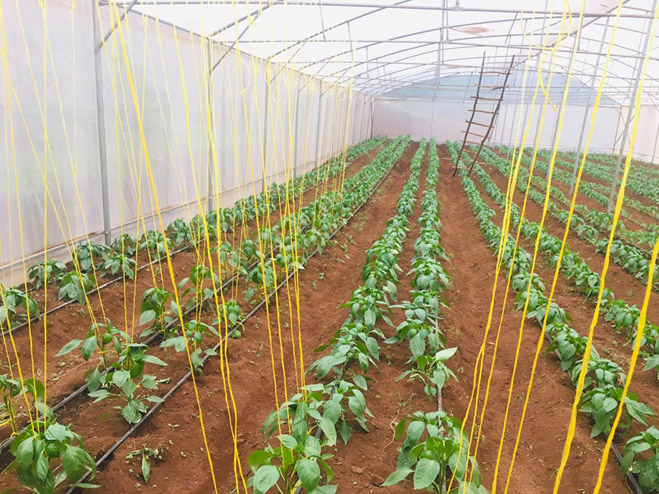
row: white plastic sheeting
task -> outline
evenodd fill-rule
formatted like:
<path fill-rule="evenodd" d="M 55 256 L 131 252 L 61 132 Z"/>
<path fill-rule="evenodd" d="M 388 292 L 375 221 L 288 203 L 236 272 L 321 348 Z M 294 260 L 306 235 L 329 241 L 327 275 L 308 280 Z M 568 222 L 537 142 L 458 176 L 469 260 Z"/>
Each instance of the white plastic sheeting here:
<path fill-rule="evenodd" d="M 379 133 L 459 139 L 467 116 L 465 100 L 439 101 L 390 98 L 411 86 L 434 88 L 448 76 L 460 77 L 470 86 L 484 56 L 489 67 L 502 68 L 516 55 L 515 74 L 542 58 L 540 44 L 553 49 L 553 70 L 567 74 L 580 10 L 584 5 L 583 30 L 572 68 L 575 85 L 597 88 L 604 72 L 603 56 L 612 37 L 618 0 L 345 0 L 19 0 L 2 1 L 2 52 L 6 55 L 8 72 L 0 75 L 3 138 L 0 148 L 6 166 L 0 188 L 0 200 L 7 213 L 0 218 L 0 265 L 4 280 L 20 277 L 20 259 L 37 257 L 46 243 L 54 255 L 66 255 L 64 243 L 89 235 L 97 242 L 103 229 L 100 162 L 94 69 L 92 5 L 99 5 L 101 33 L 107 32 L 126 15 L 100 52 L 112 234 L 118 234 L 122 227 L 134 232 L 153 227 L 156 208 L 162 212 L 166 223 L 176 216 L 189 217 L 209 207 L 209 191 L 214 205 L 227 205 L 246 194 L 260 191 L 264 181 L 283 180 L 295 167 L 298 172 L 372 134 L 371 125 Z M 624 0 L 604 88 L 606 107 L 600 111 L 592 150 L 608 150 L 621 135 L 651 23 L 653 0 Z M 634 154 L 647 159 L 656 154 L 659 61 L 655 45 L 647 67 L 640 130 Z M 574 149 L 584 107 L 570 100 L 561 148 Z M 502 113 L 492 139 L 505 143 L 513 122 Z M 555 115 L 550 114 L 541 136 L 541 147 L 550 145 Z M 515 99 L 504 100 L 504 110 L 514 109 Z M 208 69 L 221 59 L 208 84 Z M 146 162 L 147 150 L 154 184 Z"/>
<path fill-rule="evenodd" d="M 433 103 L 429 101 L 413 100 L 383 100 L 376 101 L 375 111 L 374 134 L 383 135 L 397 135 L 404 129 L 416 139 L 431 136 L 439 141 L 448 140 L 462 141 L 473 103 L 440 101 Z M 503 105 L 491 138 L 488 142 L 492 144 L 514 144 L 519 135 L 519 112 L 523 112 L 523 126 L 529 126 L 529 135 L 525 146 L 534 146 L 538 129 L 540 132 L 539 147 L 544 149 L 553 147 L 558 112 L 548 106 L 540 129 L 539 123 L 543 105 L 536 105 L 533 113 L 529 105 L 511 105 Z M 618 108 L 604 107 L 599 110 L 590 148 L 590 152 L 612 153 L 619 116 Z M 577 149 L 584 112 L 588 108 L 586 134 L 590 129 L 592 113 L 592 108 L 574 105 L 566 107 L 559 149 L 571 151 Z M 481 109 L 492 110 L 492 105 L 479 105 Z M 635 156 L 646 157 L 641 153 L 635 147 Z M 656 123 L 652 128 L 656 131 Z M 639 138 L 644 139 L 640 132 Z"/>
<path fill-rule="evenodd" d="M 109 183 L 110 215 L 113 237 L 123 231 L 135 234 L 157 226 L 156 212 L 159 208 L 165 224 L 177 217 L 189 218 L 208 209 L 209 175 L 211 195 L 218 206 L 230 205 L 238 198 L 261 190 L 264 182 L 281 181 L 293 173 L 293 162 L 300 173 L 370 135 L 370 120 L 362 116 L 371 104 L 363 94 L 327 84 L 254 57 L 214 43 L 210 56 L 212 65 L 225 56 L 213 72 L 210 97 L 208 80 L 209 52 L 201 38 L 131 12 L 100 51 Z M 23 280 L 23 260 L 28 265 L 42 258 L 45 242 L 51 257 L 70 258 L 68 247 L 86 237 L 102 243 L 103 219 L 92 22 L 92 1 L 48 0 L 45 16 L 38 0 L 2 3 L 4 46 L 8 72 L 0 74 L 0 106 L 2 110 L 0 152 L 4 166 L 0 183 L 0 203 L 5 211 L 0 217 L 0 280 L 9 285 Z M 101 33 L 107 32 L 116 20 L 107 8 L 101 8 Z M 136 109 L 139 108 L 152 174 L 148 170 Z M 209 122 L 213 122 L 213 146 L 210 150 Z"/>

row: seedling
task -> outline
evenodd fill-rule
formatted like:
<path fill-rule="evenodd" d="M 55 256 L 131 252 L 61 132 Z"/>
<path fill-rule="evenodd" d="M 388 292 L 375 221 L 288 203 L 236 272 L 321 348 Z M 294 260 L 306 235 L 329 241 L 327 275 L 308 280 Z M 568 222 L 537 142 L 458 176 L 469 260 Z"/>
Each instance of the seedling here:
<path fill-rule="evenodd" d="M 152 449 L 145 445 L 141 448 L 130 452 L 126 457 L 127 461 L 137 457 L 141 457 L 141 462 L 140 466 L 141 470 L 141 475 L 145 483 L 148 483 L 151 475 L 151 465 L 150 460 L 162 460 L 163 458 L 161 448 Z"/>

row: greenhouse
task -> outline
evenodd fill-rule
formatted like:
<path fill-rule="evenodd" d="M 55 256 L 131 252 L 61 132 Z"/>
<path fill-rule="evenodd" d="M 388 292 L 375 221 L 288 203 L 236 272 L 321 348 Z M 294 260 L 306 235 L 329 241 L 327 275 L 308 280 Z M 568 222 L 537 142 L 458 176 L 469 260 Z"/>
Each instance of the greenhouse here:
<path fill-rule="evenodd" d="M 144 493 L 301 494 L 434 492 L 438 494 L 659 493 L 659 0 L 0 0 L 0 493 Z"/>

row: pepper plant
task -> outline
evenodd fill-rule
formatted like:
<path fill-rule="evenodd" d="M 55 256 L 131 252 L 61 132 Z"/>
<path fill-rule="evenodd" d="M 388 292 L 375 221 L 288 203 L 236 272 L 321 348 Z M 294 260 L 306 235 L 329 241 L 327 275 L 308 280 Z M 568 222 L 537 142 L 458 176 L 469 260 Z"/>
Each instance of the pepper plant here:
<path fill-rule="evenodd" d="M 34 423 L 24 431 L 17 435 L 11 445 L 10 451 L 15 459 L 7 466 L 6 471 L 15 471 L 19 482 L 33 492 L 40 494 L 53 494 L 58 491 L 73 488 L 94 488 L 99 486 L 87 483 L 79 483 L 80 479 L 90 471 L 92 480 L 96 473 L 96 463 L 89 453 L 84 449 L 84 443 L 82 437 L 71 430 L 69 426 L 65 426 L 51 420 Z"/>

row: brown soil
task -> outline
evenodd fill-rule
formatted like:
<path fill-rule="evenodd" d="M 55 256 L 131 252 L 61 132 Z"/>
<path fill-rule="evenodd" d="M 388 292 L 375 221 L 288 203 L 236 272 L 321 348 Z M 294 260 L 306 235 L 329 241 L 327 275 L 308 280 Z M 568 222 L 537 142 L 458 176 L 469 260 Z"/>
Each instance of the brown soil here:
<path fill-rule="evenodd" d="M 447 410 L 460 417 L 464 415 L 471 392 L 476 359 L 481 346 L 489 310 L 495 265 L 495 258 L 485 242 L 469 203 L 458 179 L 451 176 L 451 170 L 443 165 L 439 188 L 443 211 L 443 243 L 452 258 L 450 267 L 454 282 L 449 294 L 450 307 L 445 311 L 444 325 L 447 329 L 449 341 L 460 349 L 453 361 L 462 363 L 457 369 L 459 380 L 448 385 L 444 398 Z M 574 394 L 569 378 L 561 370 L 554 358 L 543 353 L 539 358 L 534 384 L 510 486 L 510 493 L 549 493 L 554 483 L 555 470 L 559 465 Z M 519 333 L 522 314 L 514 309 L 512 293 L 506 303 L 496 362 L 494 369 L 478 457 L 485 485 L 490 487 L 492 483 Z M 534 325 L 527 320 L 523 334 L 498 480 L 504 483 L 508 470 L 539 333 Z M 598 471 L 601 444 L 589 438 L 590 427 L 586 417 L 579 415 L 570 460 L 562 481 L 561 492 L 583 492 L 591 490 Z M 505 279 L 501 276 L 497 287 L 492 328 L 485 344 L 486 355 L 482 386 L 487 382 L 505 288 Z M 629 492 L 615 461 L 610 460 L 606 470 L 604 491 L 610 493 Z M 449 161 L 446 149 L 442 146 L 443 163 Z"/>
<path fill-rule="evenodd" d="M 247 455 L 263 446 L 263 436 L 260 429 L 267 415 L 276 408 L 270 354 L 274 356 L 280 403 L 284 400 L 283 383 L 287 383 L 288 397 L 296 391 L 294 351 L 291 345 L 291 331 L 301 331 L 306 366 L 314 360 L 313 349 L 328 340 L 345 318 L 345 312 L 336 310 L 359 284 L 364 251 L 379 237 L 387 220 L 392 216 L 397 196 L 409 173 L 409 161 L 416 147 L 411 145 L 365 208 L 337 235 L 335 243 L 324 251 L 323 255 L 312 258 L 300 275 L 300 296 L 301 329 L 293 317 L 285 288 L 279 291 L 280 333 L 277 329 L 277 311 L 274 303 L 270 303 L 269 324 L 266 311 L 262 309 L 249 320 L 242 339 L 228 341 L 228 355 L 232 387 L 238 412 L 239 428 L 239 451 L 244 473 L 248 476 Z M 97 479 L 102 492 L 116 492 L 115 485 L 122 485 L 122 492 L 139 492 L 139 479 L 126 470 L 140 466 L 125 464 L 125 455 L 147 443 L 151 447 L 162 445 L 165 449 L 165 461 L 154 465 L 150 483 L 167 492 L 211 492 L 212 485 L 199 424 L 199 413 L 192 384 L 188 381 L 139 432 L 119 449 Z M 217 481 L 220 492 L 230 492 L 235 486 L 233 471 L 233 450 L 218 360 L 213 358 L 196 380 Z M 91 423 L 103 426 L 103 422 L 114 422 L 112 409 L 107 403 L 104 408 L 95 408 L 95 417 L 86 417 Z M 86 443 L 94 455 L 110 445 L 109 436 L 104 433 L 90 437 Z M 281 353 L 287 378 L 283 379 Z M 115 429 L 111 437 L 116 439 L 119 431 Z M 197 472 L 191 480 L 191 471 Z"/>
<path fill-rule="evenodd" d="M 656 219 L 628 205 L 623 208 L 630 216 L 632 221 L 626 218 L 623 218 L 626 227 L 630 230 L 637 230 L 641 228 L 641 224 L 654 223 Z M 585 205 L 592 210 L 605 212 L 607 208 L 582 192 L 577 196 L 578 202 Z M 582 181 L 597 183 L 605 186 L 610 187 L 610 183 L 598 179 L 584 172 L 582 176 Z M 569 198 L 571 198 L 568 185 L 555 179 L 551 183 L 558 188 Z M 626 195 L 647 205 L 651 205 L 652 201 L 637 195 L 627 188 Z M 534 174 L 546 180 L 546 173 L 536 169 Z M 561 165 L 554 165 L 558 168 L 571 173 L 573 171 Z M 549 163 L 546 159 L 538 156 L 537 159 L 545 163 Z"/>
<path fill-rule="evenodd" d="M 417 144 L 409 147 L 369 203 L 335 238 L 322 255 L 312 258 L 299 276 L 301 325 L 295 318 L 294 294 L 283 288 L 268 310 L 260 309 L 247 323 L 242 339 L 228 341 L 228 363 L 238 418 L 238 451 L 245 478 L 249 478 L 248 455 L 265 444 L 261 427 L 267 415 L 298 388 L 295 364 L 301 364 L 297 346 L 293 346 L 291 335 L 301 335 L 305 368 L 317 357 L 312 350 L 328 341 L 346 318 L 346 310 L 338 308 L 360 284 L 365 252 L 381 234 L 394 211 L 396 200 L 409 175 L 409 163 Z M 444 388 L 444 408 L 460 418 L 464 415 L 489 309 L 495 259 L 484 240 L 459 180 L 453 176 L 446 148 L 441 145 L 439 194 L 442 207 L 442 239 L 451 260 L 447 264 L 453 280 L 443 324 L 450 346 L 460 348 L 449 364 L 459 377 Z M 100 492 L 141 492 L 148 491 L 206 493 L 214 491 L 200 427 L 199 409 L 191 381 L 186 382 L 136 434 L 120 447 L 96 478 Z M 385 489 L 377 487 L 395 468 L 398 444 L 393 439 L 392 425 L 409 411 L 436 409 L 417 384 L 396 381 L 410 352 L 406 345 L 381 346 L 379 369 L 371 369 L 367 405 L 374 415 L 369 434 L 356 431 L 347 447 L 340 442 L 330 462 L 335 471 L 340 493 L 411 492 L 411 484 Z M 574 392 L 568 377 L 562 373 L 554 356 L 541 354 L 511 484 L 511 493 L 550 493 L 560 459 Z M 478 457 L 485 485 L 491 487 L 522 314 L 515 310 L 510 296 L 506 307 Z M 210 360 L 196 381 L 218 492 L 235 493 L 234 454 L 228 416 L 231 405 L 225 399 L 218 357 Z M 89 407 L 74 402 L 62 413 L 86 439 L 86 446 L 94 456 L 107 448 L 128 428 L 108 401 Z M 599 466 L 602 442 L 589 439 L 589 421 L 580 413 L 570 459 L 560 491 L 568 493 L 592 490 Z M 501 488 L 505 481 L 539 331 L 533 323 L 526 321 L 499 475 Z M 407 273 L 418 231 L 416 224 L 426 173 L 421 174 L 416 207 L 400 263 L 399 301 L 408 298 L 410 288 Z M 145 445 L 164 449 L 163 460 L 152 461 L 152 476 L 147 487 L 139 476 L 139 458 L 128 461 L 125 455 Z M 608 462 L 603 492 L 619 494 L 629 491 L 614 459 Z M 499 280 L 494 321 L 486 346 L 484 384 L 489 370 L 498 317 L 503 304 L 505 280 Z M 567 311 L 587 318 L 587 306 L 562 286 L 560 290 Z M 162 373 L 175 381 L 188 367 L 178 358 Z M 71 374 L 79 380 L 87 365 L 74 368 L 67 363 L 62 379 Z M 64 334 L 62 345 L 76 335 Z M 279 390 L 275 396 L 274 372 Z M 393 328 L 381 327 L 390 334 Z"/>
<path fill-rule="evenodd" d="M 99 360 L 95 355 L 90 363 L 83 360 L 78 349 L 62 357 L 55 357 L 61 348 L 74 338 L 84 339 L 92 323 L 88 308 L 75 303 L 59 310 L 27 328 L 15 332 L 13 336 L 17 352 L 10 352 L 12 362 L 20 361 L 25 379 L 35 374 L 39 380 L 44 380 L 44 325 L 47 329 L 47 369 L 48 403 L 53 406 L 85 382 L 85 373 Z M 95 320 L 102 322 L 107 318 L 120 328 L 133 328 L 136 339 L 145 328 L 138 325 L 142 292 L 154 286 L 160 286 L 172 292 L 172 285 L 165 259 L 163 261 L 136 273 L 135 281 L 118 282 L 103 288 L 100 293 L 89 297 Z M 204 246 L 181 252 L 172 258 L 172 262 L 176 283 L 188 276 L 192 267 L 201 263 L 207 263 Z M 164 377 L 180 377 L 188 370 L 188 364 L 184 355 L 156 347 L 151 353 L 166 360 L 169 364 L 165 370 L 156 366 L 148 371 L 157 374 L 163 371 Z M 248 236 L 254 236 L 256 222 L 251 222 L 244 229 L 226 234 L 222 240 L 230 243 L 235 247 Z M 306 190 L 300 205 L 304 206 L 315 200 L 317 196 L 338 185 L 333 178 L 326 183 L 322 183 L 317 187 Z M 346 176 L 351 176 L 372 161 L 379 151 L 375 149 L 354 161 L 347 169 Z M 270 225 L 276 224 L 286 206 L 282 204 L 270 214 Z M 71 415 L 72 405 L 57 415 L 73 420 L 83 409 Z M 0 436 L 3 440 L 11 431 L 6 427 Z M 228 279 L 233 273 L 228 270 L 223 274 L 224 280 Z M 56 299 L 56 290 L 49 290 L 49 297 Z M 266 217 L 259 219 L 262 227 L 268 222 Z M 210 314 L 205 322 L 212 324 L 214 317 Z M 84 397 L 75 402 L 81 406 L 86 402 Z M 248 305 L 241 301 L 244 314 L 248 309 Z M 34 358 L 34 368 L 30 363 L 32 354 Z M 33 349 L 30 348 L 30 337 L 33 341 Z M 23 403 L 19 401 L 17 406 L 21 407 Z"/>

